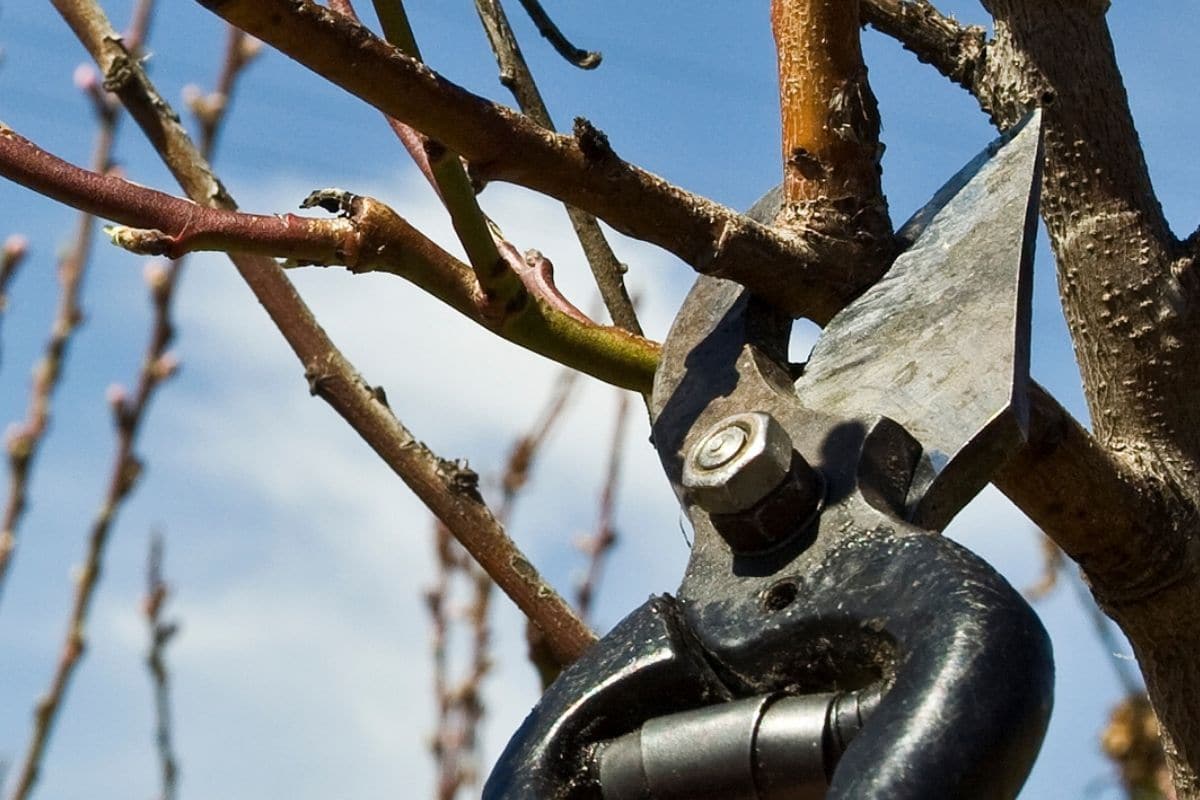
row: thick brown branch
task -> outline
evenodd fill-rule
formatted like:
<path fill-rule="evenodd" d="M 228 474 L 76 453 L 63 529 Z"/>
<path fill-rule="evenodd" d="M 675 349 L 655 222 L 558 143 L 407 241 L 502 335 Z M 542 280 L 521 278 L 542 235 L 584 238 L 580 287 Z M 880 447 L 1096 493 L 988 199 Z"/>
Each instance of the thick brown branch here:
<path fill-rule="evenodd" d="M 864 271 L 881 273 L 895 256 L 893 233 L 880 180 L 880 121 L 876 101 L 869 84 L 860 46 L 858 0 L 772 0 L 771 15 L 778 59 L 782 139 L 783 201 L 775 224 L 810 240 L 822 240 L 831 264 L 854 265 Z"/>
<path fill-rule="evenodd" d="M 1031 416 L 1029 442 L 993 479 L 996 485 L 1073 560 L 1080 564 L 1103 604 L 1109 608 L 1147 597 L 1177 579 L 1185 540 L 1167 531 L 1153 530 L 1153 515 L 1147 513 L 1148 486 L 1133 470 L 1106 450 L 1044 390 L 1035 385 L 1030 394 Z"/>
<path fill-rule="evenodd" d="M 1014 119 L 1030 103 L 1046 103 L 1046 163 L 1042 210 L 1058 261 L 1064 309 L 1075 339 L 1094 429 L 1102 442 L 1119 447 L 1171 448 L 1160 456 L 1197 463 L 1200 458 L 1200 398 L 1194 390 L 1200 356 L 1200 337 L 1194 336 L 1197 299 L 1178 280 L 1179 247 L 1169 229 L 1152 186 L 1103 13 L 1105 2 L 990 0 L 985 4 L 996 18 L 996 33 L 977 92 L 982 104 L 1001 124 Z"/>
<path fill-rule="evenodd" d="M 1033 105 L 1046 105 L 1046 167 L 1041 206 L 1058 262 L 1064 308 L 1076 342 L 1093 424 L 1101 441 L 1123 447 L 1168 448 L 1161 455 L 1169 460 L 1195 463 L 1200 456 L 1200 398 L 1193 390 L 1197 373 L 1179 365 L 1200 363 L 1200 338 L 1191 334 L 1200 301 L 1200 284 L 1190 277 L 1195 261 L 1170 232 L 1152 187 L 1105 21 L 1106 1 L 987 0 L 984 4 L 995 17 L 996 38 L 981 51 L 982 35 L 976 28 L 960 28 L 925 2 L 909 3 L 896 0 L 863 0 L 868 19 L 973 93 L 1000 129 L 1014 123 Z"/>
<path fill-rule="evenodd" d="M 1200 717 L 1196 715 L 1194 687 L 1200 684 L 1200 637 L 1190 619 L 1200 601 L 1200 561 L 1195 544 L 1196 514 L 1170 486 L 1153 477 L 1162 467 L 1138 461 L 1137 453 L 1114 454 L 1091 437 L 1045 394 L 1033 393 L 1031 443 L 994 478 L 997 485 L 1081 565 L 1099 605 L 1120 624 L 1132 644 L 1162 725 L 1163 739 L 1181 798 L 1200 798 Z"/>
<path fill-rule="evenodd" d="M 970 91 L 974 90 L 978 74 L 985 60 L 986 33 L 981 26 L 964 26 L 939 12 L 928 0 L 860 0 L 863 20 L 882 32 L 896 39 L 907 49 L 914 53 L 921 62 L 930 64 L 949 79 Z"/>
<path fill-rule="evenodd" d="M 533 121 L 464 90 L 342 16 L 306 0 L 208 0 L 202 4 L 384 112 L 416 128 L 468 159 L 479 178 L 519 183 L 595 214 L 623 233 L 658 245 L 676 254 L 699 271 L 741 282 L 794 314 L 824 322 L 876 279 L 885 265 L 865 262 L 848 271 L 842 263 L 828 265 L 821 260 L 823 243 L 780 234 L 714 202 L 695 196 L 617 158 L 602 136 L 589 125 L 578 127 L 576 137 L 552 134 Z"/>

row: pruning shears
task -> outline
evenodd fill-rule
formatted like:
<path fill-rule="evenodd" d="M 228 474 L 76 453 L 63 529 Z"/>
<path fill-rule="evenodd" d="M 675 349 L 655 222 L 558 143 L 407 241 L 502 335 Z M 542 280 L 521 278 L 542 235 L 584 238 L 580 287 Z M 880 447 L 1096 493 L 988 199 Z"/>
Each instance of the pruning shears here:
<path fill-rule="evenodd" d="M 1027 418 L 1030 287 L 1041 157 L 1041 116 L 1036 112 L 965 166 L 899 233 L 908 246 L 886 275 L 827 324 L 805 365 L 791 365 L 786 357 L 791 320 L 739 285 L 717 278 L 699 277 L 667 337 L 651 400 L 652 441 L 695 532 L 690 561 L 677 595 L 654 596 L 561 674 L 509 743 L 484 788 L 486 800 L 704 800 L 1013 798 L 1024 782 L 1044 735 L 1052 699 L 1053 670 L 1049 638 L 1027 602 L 983 560 L 938 533 L 1023 440 Z M 748 212 L 759 221 L 771 221 L 781 202 L 776 189 Z"/>

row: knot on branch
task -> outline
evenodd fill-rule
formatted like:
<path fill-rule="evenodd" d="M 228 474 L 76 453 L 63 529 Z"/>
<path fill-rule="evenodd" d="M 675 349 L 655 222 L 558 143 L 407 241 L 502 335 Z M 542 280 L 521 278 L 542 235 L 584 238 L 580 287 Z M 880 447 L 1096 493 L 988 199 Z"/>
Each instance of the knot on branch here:
<path fill-rule="evenodd" d="M 437 474 L 451 491 L 457 494 L 466 496 L 474 501 L 482 503 L 482 497 L 479 491 L 479 475 L 469 467 L 469 463 L 464 459 L 452 460 L 437 458 Z"/>
<path fill-rule="evenodd" d="M 599 164 L 617 160 L 617 156 L 606 135 L 585 118 L 577 117 L 574 121 L 573 134 L 586 161 L 592 164 Z"/>
<path fill-rule="evenodd" d="M 342 217 L 351 217 L 357 210 L 361 197 L 347 190 L 334 187 L 313 190 L 300 204 L 300 208 L 307 209 L 318 207 Z"/>

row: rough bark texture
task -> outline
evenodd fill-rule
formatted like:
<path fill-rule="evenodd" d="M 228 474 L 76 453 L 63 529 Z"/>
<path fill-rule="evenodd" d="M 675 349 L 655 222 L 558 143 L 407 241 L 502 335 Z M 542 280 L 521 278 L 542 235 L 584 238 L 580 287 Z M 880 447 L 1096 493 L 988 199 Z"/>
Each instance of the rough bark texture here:
<path fill-rule="evenodd" d="M 862 170 L 878 131 L 864 76 L 854 72 L 858 50 L 847 22 L 851 8 L 974 95 L 999 128 L 1010 126 L 1032 106 L 1045 106 L 1046 163 L 1042 210 L 1058 265 L 1060 291 L 1083 379 L 1094 431 L 1084 430 L 1044 392 L 1034 390 L 1032 442 L 996 478 L 1000 488 L 1081 565 L 1098 600 L 1129 637 L 1145 676 L 1180 798 L 1200 798 L 1200 628 L 1190 618 L 1200 603 L 1200 480 L 1200 424 L 1197 234 L 1182 242 L 1170 231 L 1151 184 L 1104 18 L 1109 0 L 982 0 L 993 17 L 995 38 L 987 42 L 982 28 L 961 26 L 925 0 L 775 0 L 781 55 L 788 192 L 793 211 L 802 203 L 874 202 L 876 177 Z M 479 178 L 513 181 L 585 208 L 628 234 L 657 243 L 706 273 L 737 279 L 798 314 L 825 321 L 879 275 L 887 260 L 851 259 L 855 273 L 828 268 L 838 246 L 817 243 L 784 214 L 785 233 L 762 226 L 620 160 L 602 133 L 580 120 L 574 136 L 554 135 L 532 121 L 472 95 L 343 18 L 307 0 L 197 0 L 378 108 L 435 137 L 469 159 Z M 473 556 L 509 575 L 511 590 L 531 616 L 544 615 L 565 659 L 586 647 L 591 635 L 570 613 L 545 612 L 545 585 L 511 549 L 474 490 L 472 474 L 425 451 L 341 357 L 272 262 L 239 255 L 237 266 L 304 363 L 313 391 L 328 400 L 457 533 L 496 530 L 495 537 L 474 544 Z M 230 200 L 129 56 L 89 2 L 54 0 L 104 68 L 106 86 L 123 100 L 195 202 L 230 209 Z M 864 241 L 884 241 L 887 215 L 861 214 L 850 212 Z M 804 74 L 830 79 L 805 95 Z M 831 111 L 839 108 L 847 124 L 830 127 Z M 845 32 L 828 40 L 807 35 L 817 30 Z M 824 110 L 804 107 L 812 97 L 825 97 Z M 837 178 L 841 161 L 855 168 Z"/>
<path fill-rule="evenodd" d="M 1196 326 L 1195 251 L 1171 234 L 1153 190 L 1106 24 L 1107 0 L 983 0 L 994 19 L 995 39 L 979 50 L 979 29 L 962 28 L 922 1 L 864 0 L 864 17 L 973 93 L 999 128 L 1009 125 L 1034 104 L 1046 107 L 1046 162 L 1042 210 L 1057 261 L 1060 292 L 1080 367 L 1094 429 L 1089 435 L 1041 393 L 1034 395 L 1034 442 L 996 478 L 999 486 L 1080 564 L 1101 606 L 1119 623 L 1133 645 L 1160 723 L 1179 798 L 1200 798 L 1200 631 L 1191 619 L 1200 597 L 1198 569 L 1200 418 L 1196 368 L 1200 336 Z"/>
<path fill-rule="evenodd" d="M 884 270 L 896 256 L 892 228 L 881 184 L 880 120 L 876 100 L 869 84 L 859 39 L 860 13 L 858 0 L 772 0 L 771 16 L 778 57 L 784 199 L 775 225 L 808 240 L 824 240 L 829 263 L 872 265 L 868 272 Z"/>

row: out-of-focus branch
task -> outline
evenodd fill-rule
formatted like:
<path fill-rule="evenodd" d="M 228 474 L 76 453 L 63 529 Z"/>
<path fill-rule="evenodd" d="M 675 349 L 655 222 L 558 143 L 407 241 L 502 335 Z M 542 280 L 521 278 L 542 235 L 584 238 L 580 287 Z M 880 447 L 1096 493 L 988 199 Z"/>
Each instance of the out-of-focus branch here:
<path fill-rule="evenodd" d="M 136 389 L 131 396 L 122 387 L 113 387 L 109 394 L 117 440 L 116 450 L 110 467 L 108 485 L 103 501 L 92 523 L 83 564 L 78 575 L 62 652 L 49 688 L 37 704 L 35 711 L 35 728 L 12 800 L 23 800 L 28 797 L 36 781 L 43 752 L 78 661 L 82 657 L 86 643 L 85 634 L 89 613 L 103 566 L 103 554 L 119 508 L 137 483 L 143 464 L 134 452 L 138 434 L 150 401 L 159 386 L 175 372 L 178 363 L 166 350 L 173 334 L 169 313 L 169 294 L 163 291 L 163 282 L 150 278 L 151 292 L 155 305 L 155 320 Z"/>
<path fill-rule="evenodd" d="M 1129 800 L 1175 800 L 1176 795 L 1161 742 L 1159 722 L 1145 693 L 1138 690 L 1126 695 L 1111 711 L 1108 724 L 1101 736 L 1101 749 L 1117 768 L 1122 786 Z"/>
<path fill-rule="evenodd" d="M 590 620 L 593 603 L 607 554 L 616 545 L 617 535 L 613 522 L 616 505 L 616 496 L 620 474 L 627 417 L 628 396 L 620 393 L 617 399 L 617 408 L 610 448 L 605 480 L 600 496 L 599 509 L 595 530 L 592 534 L 581 539 L 577 546 L 589 559 L 583 578 L 577 586 L 576 605 L 581 617 L 586 621 Z"/>
<path fill-rule="evenodd" d="M 4 587 L 17 542 L 18 527 L 26 507 L 31 468 L 50 425 L 52 399 L 61 377 L 70 343 L 83 317 L 80 299 L 84 276 L 89 262 L 96 222 L 95 216 L 85 211 L 78 216 L 73 240 L 58 262 L 59 298 L 49 337 L 40 359 L 33 371 L 30 395 L 25 418 L 8 429 L 5 442 L 9 471 L 7 499 L 0 520 L 0 593 Z M 93 171 L 101 175 L 109 170 L 119 117 L 114 103 L 102 90 L 90 65 L 76 69 L 75 83 L 91 102 L 98 128 L 91 161 Z M 152 3 L 141 2 L 136 11 L 134 31 L 145 31 Z"/>
<path fill-rule="evenodd" d="M 233 26 L 228 26 L 225 59 L 215 86 L 211 92 L 206 93 L 193 84 L 184 88 L 184 100 L 200 127 L 199 150 L 209 155 L 215 151 L 216 138 L 224 118 L 228 113 L 238 78 L 243 74 L 247 66 L 260 54 L 262 47 L 260 42 Z"/>
<path fill-rule="evenodd" d="M 327 191 L 314 193 L 305 205 L 320 205 L 343 215 L 333 219 L 319 219 L 285 215 L 252 215 L 221 208 L 206 207 L 125 181 L 80 169 L 59 160 L 0 124 L 0 174 L 56 199 L 136 227 L 109 229 L 114 242 L 136 253 L 177 258 L 190 251 L 209 250 L 270 255 L 301 264 L 344 264 L 354 272 L 386 271 L 412 281 L 475 322 L 531 350 L 625 388 L 647 392 L 658 360 L 658 345 L 619 329 L 594 324 L 564 299 L 553 284 L 552 264 L 535 251 L 521 256 L 507 243 L 500 251 L 510 270 L 524 283 L 526 302 L 516 307 L 496 307 L 477 284 L 473 271 L 436 245 L 381 202 L 347 193 Z"/>
<path fill-rule="evenodd" d="M 896 39 L 907 49 L 914 53 L 921 62 L 930 64 L 948 78 L 969 91 L 973 91 L 986 54 L 986 32 L 980 25 L 964 26 L 940 12 L 927 0 L 861 0 L 862 19 L 883 33 Z"/>
<path fill-rule="evenodd" d="M 110 389 L 109 398 L 117 439 L 106 494 L 92 524 L 83 565 L 79 573 L 61 654 L 49 687 L 36 706 L 34 729 L 12 800 L 24 800 L 31 792 L 37 780 L 42 758 L 77 665 L 85 650 L 87 621 L 103 566 L 103 555 L 119 509 L 136 484 L 143 465 L 135 453 L 138 434 L 146 417 L 149 405 L 157 390 L 177 370 L 177 360 L 168 350 L 174 335 L 171 306 L 182 263 L 177 261 L 167 267 L 150 266 L 147 270 L 146 277 L 153 309 L 153 318 L 136 389 L 131 396 L 119 385 Z M 99 117 L 112 127 L 118 118 L 119 107 L 105 99 Z M 135 14 L 135 30 L 145 30 L 148 24 L 148 14 Z M 132 44 L 136 53 L 141 43 L 135 40 Z"/>
<path fill-rule="evenodd" d="M 596 640 L 594 636 L 512 542 L 478 495 L 476 475 L 460 465 L 438 458 L 400 423 L 384 402 L 381 391 L 364 380 L 329 339 L 279 267 L 270 259 L 237 253 L 230 258 L 303 365 L 311 391 L 330 404 L 451 531 L 518 607 L 545 632 L 558 658 L 569 664 Z M 196 203 L 232 209 L 234 205 L 176 120 L 167 102 L 155 91 L 138 64 L 125 61 L 120 95 L 187 193 Z M 108 46 L 114 38 L 110 25 L 94 0 L 53 0 L 102 69 L 112 68 L 121 55 Z"/>
<path fill-rule="evenodd" d="M 470 161 L 473 174 L 482 179 L 516 182 L 593 213 L 623 233 L 663 246 L 703 273 L 724 277 L 744 284 L 794 314 L 823 323 L 877 279 L 887 264 L 826 262 L 825 238 L 782 234 L 718 204 L 692 194 L 619 159 L 602 133 L 584 120 L 577 120 L 574 136 L 556 135 L 531 120 L 457 86 L 341 15 L 305 0 L 208 0 L 202 4 L 384 112 L 430 136 Z"/>
<path fill-rule="evenodd" d="M 436 582 L 425 595 L 433 629 L 434 686 L 439 708 L 438 721 L 433 740 L 433 752 L 438 772 L 437 791 L 439 800 L 451 800 L 462 790 L 478 782 L 478 727 L 483 715 L 482 682 L 490 666 L 490 644 L 488 618 L 493 583 L 439 522 L 435 529 L 438 569 Z M 520 491 L 526 484 L 540 448 L 561 417 L 577 383 L 579 372 L 565 368 L 559 375 L 546 406 L 527 433 L 516 440 L 499 483 L 502 493 L 497 516 L 507 526 Z M 468 664 L 465 674 L 456 681 L 452 680 L 446 643 L 456 622 L 465 622 L 470 634 Z M 549 649 L 538 628 L 530 623 L 527 628 L 531 659 L 541 673 L 557 673 L 562 666 Z M 456 586 L 465 583 L 471 598 L 462 616 L 450 613 L 450 605 Z"/>
<path fill-rule="evenodd" d="M 602 56 L 599 52 L 583 50 L 573 45 L 565 36 L 545 11 L 539 0 L 520 0 L 521 4 L 531 18 L 541 35 L 549 41 L 554 48 L 562 57 L 581 69 L 593 69 L 599 66 L 602 60 Z"/>
<path fill-rule="evenodd" d="M 426 595 L 433 631 L 434 690 L 438 708 L 438 719 L 431 745 L 437 768 L 436 797 L 440 800 L 454 800 L 460 791 L 476 784 L 479 778 L 479 726 L 485 710 L 482 697 L 482 682 L 490 668 L 490 634 L 488 619 L 493 583 L 484 571 L 468 557 L 446 528 L 438 522 L 435 527 L 435 541 L 438 559 L 436 582 Z M 453 624 L 460 619 L 465 621 L 469 634 L 469 654 L 464 672 L 457 680 L 452 678 L 447 646 Z M 450 607 L 456 577 L 467 584 L 471 599 L 460 614 Z"/>
<path fill-rule="evenodd" d="M 159 760 L 161 779 L 161 800 L 174 800 L 177 794 L 178 764 L 174 750 L 170 694 L 170 676 L 165 660 L 166 647 L 178 632 L 178 623 L 164 619 L 162 613 L 170 593 L 170 588 L 163 578 L 163 563 L 164 547 L 162 534 L 156 533 L 151 536 L 147 564 L 147 590 L 143 602 L 143 611 L 148 627 L 150 643 L 146 660 L 153 687 L 155 714 L 155 742 Z"/>
<path fill-rule="evenodd" d="M 6 238 L 0 251 L 0 321 L 7 307 L 8 299 L 8 287 L 18 270 L 28 255 L 29 245 L 27 238 L 19 234 L 12 234 Z"/>
<path fill-rule="evenodd" d="M 511 91 L 523 113 L 548 130 L 554 130 L 554 124 L 499 0 L 476 0 L 476 7 L 499 65 L 501 83 Z M 625 266 L 617 259 L 593 215 L 566 204 L 568 216 L 590 266 L 602 298 L 614 324 L 640 336 L 642 330 L 624 283 Z"/>
<path fill-rule="evenodd" d="M 28 407 L 24 420 L 13 425 L 7 433 L 5 442 L 9 469 L 9 486 L 3 514 L 0 518 L 0 592 L 3 589 L 17 542 L 17 529 L 26 507 L 30 469 L 50 424 L 52 397 L 59 382 L 70 342 L 83 317 L 80 302 L 82 280 L 88 264 L 96 221 L 92 214 L 86 212 L 79 214 L 74 239 L 58 263 L 60 291 L 57 309 L 43 354 L 35 368 Z M 107 109 L 96 114 L 99 130 L 93 147 L 92 168 L 99 174 L 109 169 L 117 117 Z M 80 86 L 91 95 L 96 109 L 104 109 L 105 100 L 94 79 Z"/>
<path fill-rule="evenodd" d="M 500 519 L 506 522 L 510 519 L 517 497 L 528 481 L 538 453 L 561 418 L 578 384 L 578 372 L 566 368 L 560 372 L 547 402 L 528 432 L 518 438 L 511 449 L 501 480 L 502 498 L 498 513 Z"/>

